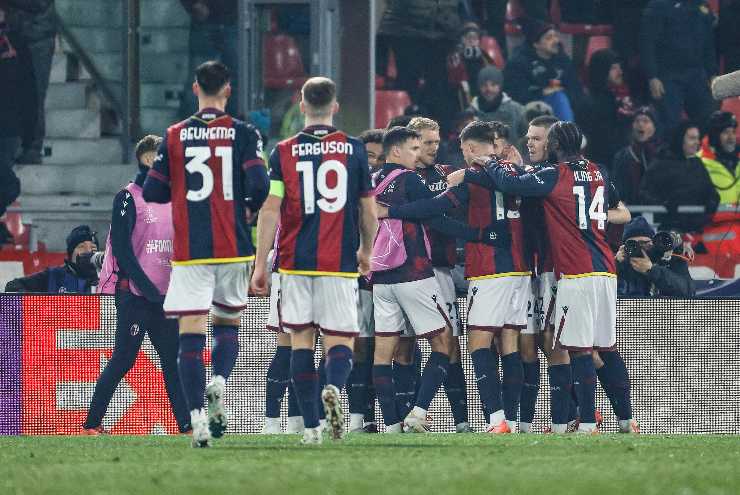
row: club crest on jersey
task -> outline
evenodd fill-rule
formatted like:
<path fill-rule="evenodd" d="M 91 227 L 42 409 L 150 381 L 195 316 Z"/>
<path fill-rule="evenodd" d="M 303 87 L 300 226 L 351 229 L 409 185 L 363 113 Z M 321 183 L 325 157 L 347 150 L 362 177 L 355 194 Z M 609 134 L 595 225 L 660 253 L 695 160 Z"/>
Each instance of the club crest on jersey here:
<path fill-rule="evenodd" d="M 563 306 L 561 307 L 564 316 L 567 315 L 569 308 L 569 306 Z"/>
<path fill-rule="evenodd" d="M 133 323 L 130 328 L 130 332 L 131 336 L 135 336 L 139 333 L 140 329 L 139 325 L 137 323 Z"/>

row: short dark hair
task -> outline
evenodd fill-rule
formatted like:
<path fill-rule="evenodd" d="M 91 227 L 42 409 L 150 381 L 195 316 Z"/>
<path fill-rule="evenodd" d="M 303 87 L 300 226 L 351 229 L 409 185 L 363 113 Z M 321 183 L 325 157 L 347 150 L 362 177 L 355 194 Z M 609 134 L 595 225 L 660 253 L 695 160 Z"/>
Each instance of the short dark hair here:
<path fill-rule="evenodd" d="M 394 127 L 406 127 L 410 122 L 416 115 L 400 115 L 395 117 L 391 118 L 387 125 L 386 129 L 390 129 Z"/>
<path fill-rule="evenodd" d="M 406 127 L 396 126 L 385 132 L 382 143 L 383 145 L 383 153 L 387 156 L 393 146 L 400 145 L 411 139 L 420 139 L 420 133 Z"/>
<path fill-rule="evenodd" d="M 542 115 L 537 117 L 536 117 L 530 121 L 529 126 L 540 127 L 548 129 L 559 120 L 555 117 L 550 115 Z"/>
<path fill-rule="evenodd" d="M 496 130 L 492 124 L 492 122 L 482 121 L 473 121 L 466 125 L 460 133 L 460 142 L 471 140 L 483 143 L 493 143 L 496 138 Z"/>
<path fill-rule="evenodd" d="M 505 139 L 509 142 L 511 132 L 510 131 L 510 126 L 501 122 L 497 121 L 492 121 L 490 123 L 496 138 L 501 138 Z"/>
<path fill-rule="evenodd" d="M 156 152 L 163 140 L 162 137 L 155 135 L 145 135 L 136 145 L 135 150 L 135 154 L 137 161 L 140 161 L 143 154 L 150 152 Z"/>
<path fill-rule="evenodd" d="M 382 146 L 384 136 L 386 131 L 383 129 L 370 129 L 365 131 L 360 134 L 359 138 L 364 144 L 371 143 L 381 144 Z"/>
<path fill-rule="evenodd" d="M 567 121 L 558 121 L 551 126 L 548 135 L 548 141 L 552 141 L 558 144 L 560 151 L 566 155 L 580 155 L 583 138 L 581 131 L 575 123 Z"/>
<path fill-rule="evenodd" d="M 209 96 L 215 96 L 231 79 L 229 68 L 220 61 L 212 60 L 203 63 L 197 67 L 195 74 L 196 81 L 205 94 Z"/>
<path fill-rule="evenodd" d="M 312 77 L 305 82 L 301 90 L 302 98 L 303 102 L 312 110 L 311 114 L 320 115 L 325 115 L 330 111 L 329 107 L 336 97 L 336 84 L 331 79 L 324 77 Z"/>

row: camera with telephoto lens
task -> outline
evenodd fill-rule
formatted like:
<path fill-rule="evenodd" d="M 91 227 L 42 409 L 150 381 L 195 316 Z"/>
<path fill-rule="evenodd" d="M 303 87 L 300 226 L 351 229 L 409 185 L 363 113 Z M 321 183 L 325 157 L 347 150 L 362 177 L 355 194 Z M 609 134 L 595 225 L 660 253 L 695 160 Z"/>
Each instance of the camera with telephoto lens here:
<path fill-rule="evenodd" d="M 660 231 L 662 232 L 657 232 L 653 238 L 653 249 L 656 255 L 662 257 L 665 252 L 674 250 L 681 246 L 683 243 L 681 236 L 677 233 L 672 231 Z"/>
<path fill-rule="evenodd" d="M 628 239 L 624 245 L 624 253 L 627 258 L 638 258 L 643 256 L 643 250 L 641 245 L 639 241 L 632 239 Z"/>

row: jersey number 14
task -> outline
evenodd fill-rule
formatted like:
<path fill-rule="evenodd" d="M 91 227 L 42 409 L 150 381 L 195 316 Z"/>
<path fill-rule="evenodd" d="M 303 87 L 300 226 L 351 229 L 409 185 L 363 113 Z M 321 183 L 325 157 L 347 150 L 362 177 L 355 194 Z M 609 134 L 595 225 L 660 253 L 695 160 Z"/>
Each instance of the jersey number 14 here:
<path fill-rule="evenodd" d="M 586 195 L 584 186 L 573 186 L 573 194 L 577 197 L 578 207 L 578 227 L 583 230 L 588 230 L 588 220 L 597 221 L 599 230 L 604 230 L 607 219 L 608 218 L 604 208 L 604 187 L 599 185 L 594 194 L 588 212 L 588 218 L 586 214 L 585 201 Z"/>

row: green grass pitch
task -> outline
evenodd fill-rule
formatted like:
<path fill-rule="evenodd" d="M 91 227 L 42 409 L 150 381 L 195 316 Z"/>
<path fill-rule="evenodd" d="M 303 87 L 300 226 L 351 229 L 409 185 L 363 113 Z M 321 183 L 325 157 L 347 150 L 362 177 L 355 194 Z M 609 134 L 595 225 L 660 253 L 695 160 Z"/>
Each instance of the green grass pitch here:
<path fill-rule="evenodd" d="M 377 435 L 350 435 L 342 442 L 325 441 L 321 446 L 300 446 L 296 435 L 246 436 L 227 435 L 210 449 L 192 450 L 186 436 L 14 437 L 0 438 L 0 495 L 55 493 L 62 494 L 267 494 L 271 495 L 320 494 L 410 494 L 439 495 L 451 493 L 496 495 L 509 493 L 547 495 L 740 494 L 740 438 L 733 436 L 648 436 L 602 435 L 594 437 L 571 435 L 512 435 L 495 437 L 483 434 Z"/>

